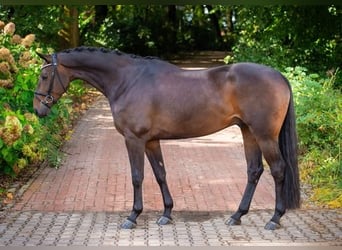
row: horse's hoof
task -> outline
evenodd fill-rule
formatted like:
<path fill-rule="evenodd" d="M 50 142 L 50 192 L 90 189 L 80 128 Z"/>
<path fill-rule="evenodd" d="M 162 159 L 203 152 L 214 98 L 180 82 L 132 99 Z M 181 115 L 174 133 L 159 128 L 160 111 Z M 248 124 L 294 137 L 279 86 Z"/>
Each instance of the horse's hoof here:
<path fill-rule="evenodd" d="M 281 228 L 281 225 L 272 221 L 269 221 L 265 226 L 264 228 L 267 230 L 275 230 Z"/>
<path fill-rule="evenodd" d="M 160 225 L 165 225 L 170 224 L 172 223 L 172 219 L 165 216 L 161 216 L 157 221 L 157 224 Z"/>
<path fill-rule="evenodd" d="M 127 219 L 121 224 L 121 228 L 124 229 L 134 229 L 137 225 L 137 224 L 133 222 L 128 219 Z"/>
<path fill-rule="evenodd" d="M 237 225 L 241 225 L 241 221 L 239 218 L 238 220 L 231 217 L 231 218 L 227 220 L 225 224 L 231 226 Z"/>

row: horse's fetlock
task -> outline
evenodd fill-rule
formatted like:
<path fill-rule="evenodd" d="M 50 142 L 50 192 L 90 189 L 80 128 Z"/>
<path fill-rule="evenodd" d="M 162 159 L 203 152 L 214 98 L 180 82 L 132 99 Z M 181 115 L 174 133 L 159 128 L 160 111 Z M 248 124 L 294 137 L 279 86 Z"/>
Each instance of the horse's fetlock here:
<path fill-rule="evenodd" d="M 277 216 L 281 217 L 285 214 L 286 210 L 287 209 L 280 209 L 276 208 L 275 213 Z"/>
<path fill-rule="evenodd" d="M 248 213 L 248 210 L 239 208 L 238 211 L 238 213 L 242 216 Z"/>
<path fill-rule="evenodd" d="M 174 205 L 173 202 L 169 202 L 171 203 L 165 203 L 165 208 L 168 209 L 172 209 Z"/>
<path fill-rule="evenodd" d="M 138 216 L 142 213 L 143 209 L 142 207 L 136 208 L 138 207 L 134 207 L 133 210 L 136 215 L 137 216 Z"/>

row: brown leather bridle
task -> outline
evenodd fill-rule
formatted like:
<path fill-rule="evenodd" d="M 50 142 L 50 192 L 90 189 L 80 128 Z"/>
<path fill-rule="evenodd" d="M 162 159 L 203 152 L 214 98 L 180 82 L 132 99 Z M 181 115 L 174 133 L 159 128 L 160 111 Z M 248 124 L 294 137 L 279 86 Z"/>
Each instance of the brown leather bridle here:
<path fill-rule="evenodd" d="M 53 88 L 55 77 L 57 74 L 58 81 L 62 87 L 65 93 L 66 91 L 66 89 L 62 82 L 59 74 L 57 68 L 58 64 L 57 59 L 57 54 L 55 53 L 53 54 L 52 55 L 52 62 L 41 67 L 41 71 L 42 70 L 45 68 L 52 66 L 54 68 L 53 69 L 50 82 L 48 91 L 45 95 L 45 93 L 38 92 L 36 91 L 34 92 L 35 98 L 37 98 L 40 102 L 41 103 L 50 109 L 52 105 L 51 106 L 51 102 L 53 104 L 57 102 L 51 94 L 53 92 Z M 43 96 L 45 98 L 43 99 L 39 98 L 39 96 Z"/>

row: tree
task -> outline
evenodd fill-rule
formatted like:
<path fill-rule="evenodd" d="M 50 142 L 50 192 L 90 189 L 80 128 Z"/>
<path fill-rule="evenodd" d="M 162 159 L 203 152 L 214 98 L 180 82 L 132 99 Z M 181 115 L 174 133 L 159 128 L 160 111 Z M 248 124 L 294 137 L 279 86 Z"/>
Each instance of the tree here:
<path fill-rule="evenodd" d="M 102 46 L 110 48 L 117 48 L 130 53 L 163 56 L 173 54 L 181 51 L 212 50 L 225 50 L 229 52 L 233 50 L 235 61 L 251 61 L 263 63 L 283 69 L 288 66 L 302 65 L 313 71 L 321 71 L 334 70 L 341 65 L 342 58 L 342 24 L 341 19 L 342 11 L 341 6 L 328 5 L 322 6 L 238 6 L 208 5 L 101 5 L 67 6 L 60 5 L 56 6 L 0 6 L 0 18 L 6 22 L 12 21 L 18 24 L 17 31 L 22 34 L 35 33 L 37 40 L 58 50 L 63 48 L 74 47 L 79 45 Z"/>
<path fill-rule="evenodd" d="M 6 6 L 0 5 L 0 17 L 2 21 L 6 22 L 14 22 L 16 25 L 16 34 L 28 34 L 32 33 L 36 35 L 36 39 L 42 43 L 49 44 L 54 47 L 58 47 L 58 31 L 63 27 L 58 21 L 62 13 L 59 6 L 33 6 L 29 5 L 25 6 L 24 5 Z"/>
<path fill-rule="evenodd" d="M 42 5 L 44 6 L 18 5 L 14 6 L 0 6 L 0 15 L 2 20 L 6 22 L 12 22 L 16 23 L 16 29 L 18 34 L 28 34 L 32 33 L 36 35 L 36 39 L 40 42 L 45 44 L 58 50 L 67 47 L 78 45 L 78 26 L 77 22 L 78 18 L 77 7 L 55 6 L 50 6 Z"/>
<path fill-rule="evenodd" d="M 59 21 L 63 24 L 63 28 L 59 30 L 58 35 L 60 36 L 61 40 L 59 48 L 66 48 L 75 47 L 79 46 L 79 39 L 80 41 L 79 34 L 80 36 L 79 29 L 79 24 L 78 20 L 79 16 L 79 11 L 77 7 L 73 6 L 63 6 L 63 16 Z"/>
<path fill-rule="evenodd" d="M 236 61 L 244 61 L 248 60 L 271 65 L 284 69 L 285 67 L 301 65 L 306 67 L 312 71 L 320 72 L 335 69 L 341 65 L 342 59 L 342 26 L 341 19 L 342 15 L 341 6 L 273 6 L 269 7 L 237 7 L 235 31 L 237 38 L 233 51 Z"/>

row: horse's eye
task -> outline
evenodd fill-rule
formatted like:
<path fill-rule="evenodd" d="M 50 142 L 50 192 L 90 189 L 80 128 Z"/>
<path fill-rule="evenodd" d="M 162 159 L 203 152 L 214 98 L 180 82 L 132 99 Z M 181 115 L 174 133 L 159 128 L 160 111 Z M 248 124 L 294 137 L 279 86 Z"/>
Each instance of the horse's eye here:
<path fill-rule="evenodd" d="M 43 80 L 47 80 L 48 76 L 47 78 L 47 75 L 42 75 L 41 78 Z"/>

